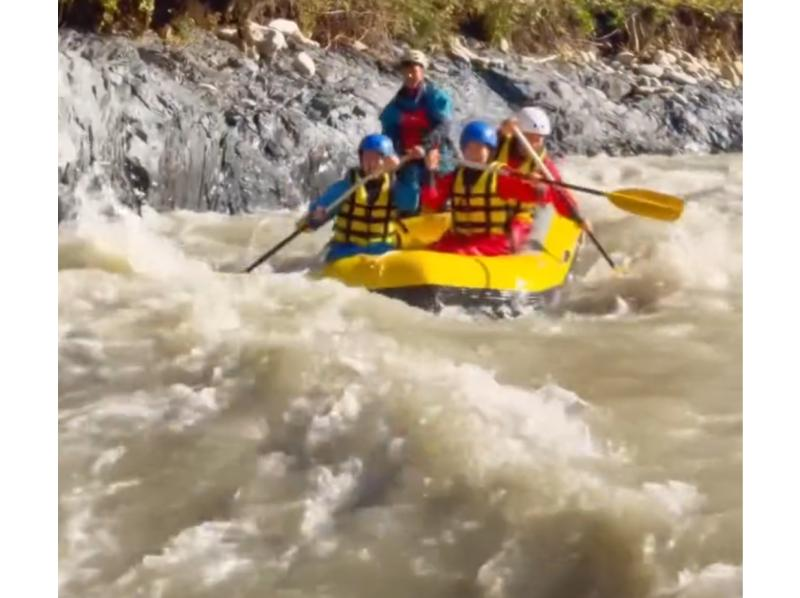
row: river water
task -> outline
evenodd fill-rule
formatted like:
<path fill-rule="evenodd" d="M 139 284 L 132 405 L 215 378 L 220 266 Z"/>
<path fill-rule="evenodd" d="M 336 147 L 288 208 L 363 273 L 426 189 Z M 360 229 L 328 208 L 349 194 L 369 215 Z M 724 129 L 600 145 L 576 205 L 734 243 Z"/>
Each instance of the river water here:
<path fill-rule="evenodd" d="M 594 196 L 579 198 L 602 243 L 629 268 L 626 276 L 614 276 L 591 245 L 584 247 L 560 311 L 499 321 L 450 309 L 437 316 L 333 281 L 316 281 L 297 270 L 324 245 L 326 231 L 305 236 L 253 275 L 232 274 L 289 232 L 296 214 L 274 212 L 238 217 L 184 212 L 129 214 L 106 189 L 83 188 L 79 219 L 59 226 L 59 580 L 61 596 L 344 597 L 728 598 L 742 594 L 742 396 L 741 155 L 705 156 L 569 159 L 563 166 L 565 179 L 606 189 L 640 186 L 685 196 L 688 201 L 682 220 L 669 224 L 630 216 Z"/>

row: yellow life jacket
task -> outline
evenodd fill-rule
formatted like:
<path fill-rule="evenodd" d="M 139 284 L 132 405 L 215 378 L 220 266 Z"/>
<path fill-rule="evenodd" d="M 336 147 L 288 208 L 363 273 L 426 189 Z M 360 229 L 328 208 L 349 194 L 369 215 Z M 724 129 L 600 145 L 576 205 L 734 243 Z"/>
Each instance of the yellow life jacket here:
<path fill-rule="evenodd" d="M 510 166 L 509 161 L 511 157 L 515 140 L 513 136 L 506 136 L 501 141 L 500 147 L 497 153 L 496 160 L 497 161 Z M 525 174 L 530 174 L 538 170 L 538 166 L 534 160 L 526 156 L 515 169 Z M 546 156 L 546 151 L 544 148 L 539 155 L 543 161 Z"/>
<path fill-rule="evenodd" d="M 452 230 L 457 234 L 468 236 L 475 235 L 504 235 L 509 232 L 512 219 L 519 218 L 531 220 L 530 210 L 518 200 L 506 200 L 497 195 L 498 173 L 501 163 L 492 162 L 493 168 L 483 172 L 470 188 L 466 186 L 464 178 L 466 170 L 462 167 L 455 172 L 451 194 Z"/>
<path fill-rule="evenodd" d="M 392 179 L 389 174 L 385 174 L 380 181 L 380 188 L 376 197 L 371 197 L 365 185 L 358 187 L 343 204 L 337 214 L 334 224 L 334 242 L 349 243 L 362 246 L 378 243 L 384 243 L 396 246 L 398 242 L 396 224 L 398 216 L 393 204 L 391 196 Z M 352 184 L 357 181 L 357 172 L 353 169 L 348 176 Z"/>
<path fill-rule="evenodd" d="M 500 147 L 497 153 L 496 160 L 506 165 L 511 166 L 509 162 L 512 154 L 512 149 L 515 144 L 515 140 L 513 136 L 506 136 L 501 141 Z M 530 174 L 539 171 L 538 165 L 533 158 L 525 157 L 514 169 L 525 174 Z M 531 204 L 527 211 L 527 217 L 531 222 L 535 218 L 537 211 L 536 204 Z M 543 161 L 547 154 L 544 147 L 539 155 Z"/>

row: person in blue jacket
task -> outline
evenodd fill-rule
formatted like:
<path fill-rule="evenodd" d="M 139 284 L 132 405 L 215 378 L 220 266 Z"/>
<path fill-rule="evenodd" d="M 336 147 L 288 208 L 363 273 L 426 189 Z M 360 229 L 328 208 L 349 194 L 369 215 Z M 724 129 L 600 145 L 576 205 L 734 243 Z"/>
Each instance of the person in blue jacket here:
<path fill-rule="evenodd" d="M 394 187 L 395 180 L 391 172 L 399 162 L 391 140 L 382 134 L 370 134 L 363 138 L 358 148 L 359 168 L 350 169 L 344 178 L 334 183 L 318 198 L 310 203 L 307 219 L 309 228 L 315 229 L 325 223 L 330 217 L 334 216 L 333 237 L 329 244 L 325 260 L 329 262 L 359 254 L 378 255 L 397 248 L 399 244 L 398 229 L 399 212 L 407 212 L 415 209 L 417 202 L 406 197 L 397 197 Z M 360 186 L 336 207 L 329 207 L 338 199 L 359 179 L 371 175 L 381 175 Z"/>
<path fill-rule="evenodd" d="M 419 208 L 419 196 L 422 185 L 427 184 L 433 170 L 445 173 L 454 169 L 454 147 L 449 135 L 453 112 L 452 101 L 449 94 L 426 79 L 424 74 L 429 62 L 424 53 L 418 50 L 407 50 L 400 62 L 403 75 L 403 86 L 380 114 L 380 120 L 384 134 L 391 139 L 397 152 L 402 155 L 409 155 L 415 159 L 401 168 L 396 175 L 395 194 L 406 205 L 413 205 L 410 214 L 416 213 Z"/>

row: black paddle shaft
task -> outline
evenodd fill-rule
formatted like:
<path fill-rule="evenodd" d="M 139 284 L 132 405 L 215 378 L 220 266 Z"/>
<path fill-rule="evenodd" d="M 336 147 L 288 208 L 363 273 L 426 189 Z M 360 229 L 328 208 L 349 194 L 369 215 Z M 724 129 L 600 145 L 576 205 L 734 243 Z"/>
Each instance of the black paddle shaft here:
<path fill-rule="evenodd" d="M 561 181 L 548 179 L 549 178 L 542 178 L 539 182 L 550 185 L 558 186 L 585 193 L 600 196 L 607 196 L 608 194 L 599 190 L 572 184 Z M 507 167 L 503 169 L 506 173 L 525 178 L 529 178 L 529 175 Z"/>
<path fill-rule="evenodd" d="M 583 229 L 588 235 L 596 247 L 600 252 L 612 269 L 616 270 L 616 266 L 613 260 L 608 254 L 603 247 L 595 237 L 593 233 L 588 228 L 584 226 Z"/>
<path fill-rule="evenodd" d="M 580 215 L 575 206 L 573 206 L 571 201 L 564 200 L 570 209 L 572 218 L 577 222 L 588 236 L 612 269 L 616 270 L 616 266 L 614 262 L 586 224 L 586 223 L 582 216 Z M 547 181 L 552 182 L 556 181 Z"/>
<path fill-rule="evenodd" d="M 607 194 L 601 191 L 595 189 L 589 188 L 584 187 L 560 181 L 543 179 L 542 182 L 553 185 L 558 186 L 585 193 L 602 196 L 606 196 Z"/>
<path fill-rule="evenodd" d="M 604 258 L 611 268 L 616 270 L 616 266 L 614 262 L 594 235 L 587 227 L 584 220 L 575 207 L 568 200 L 567 203 L 571 210 L 573 219 L 577 221 Z M 562 187 L 577 191 L 595 195 L 606 196 L 607 194 L 597 190 L 567 183 L 546 177 L 541 182 L 548 184 Z M 508 168 L 509 172 L 522 175 L 523 174 Z"/>
<path fill-rule="evenodd" d="M 323 224 L 333 215 L 338 206 L 348 199 L 352 193 L 360 186 L 385 174 L 385 172 L 381 171 L 367 176 L 361 179 L 326 208 L 326 215 Z M 291 234 L 263 255 L 242 272 L 249 273 L 280 250 L 303 232 L 306 228 L 306 223 L 303 223 Z M 403 157 L 392 170 L 399 168 L 411 160 L 407 157 Z"/>
<path fill-rule="evenodd" d="M 571 201 L 565 199 L 565 203 L 569 206 L 572 218 L 578 223 L 599 251 L 605 260 L 612 269 L 616 270 L 617 267 L 612 259 L 588 227 L 585 221 Z M 544 180 L 545 183 L 560 185 L 572 189 L 598 194 L 596 190 L 587 189 L 577 186 L 568 184 L 553 180 Z"/>
<path fill-rule="evenodd" d="M 256 268 L 289 243 L 303 232 L 303 228 L 300 227 L 263 255 L 257 260 L 251 264 L 248 268 L 244 270 L 244 273 L 248 273 Z"/>

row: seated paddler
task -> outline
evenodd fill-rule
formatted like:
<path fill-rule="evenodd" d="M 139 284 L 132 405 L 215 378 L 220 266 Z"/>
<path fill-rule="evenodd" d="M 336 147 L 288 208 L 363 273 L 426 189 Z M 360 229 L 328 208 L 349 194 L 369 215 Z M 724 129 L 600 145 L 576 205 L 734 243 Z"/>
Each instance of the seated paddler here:
<path fill-rule="evenodd" d="M 547 152 L 545 144 L 552 131 L 550 119 L 544 110 L 535 106 L 521 108 L 514 116 L 503 121 L 498 131 L 498 151 L 494 159 L 521 173 L 529 175 L 533 180 L 544 181 L 551 177 L 558 182 L 563 180 L 555 163 Z M 563 187 L 542 183 L 541 192 L 547 195 L 546 202 L 555 204 L 559 201 L 568 202 L 577 208 L 577 204 L 572 194 Z M 535 153 L 536 157 L 530 155 L 516 137 L 514 132 L 515 128 L 519 130 Z"/>
<path fill-rule="evenodd" d="M 423 187 L 421 197 L 423 212 L 434 212 L 448 209 L 451 213 L 451 228 L 430 248 L 437 251 L 471 255 L 494 256 L 512 254 L 524 249 L 533 226 L 532 205 L 545 203 L 548 198 L 543 192 L 543 188 L 527 177 L 510 173 L 506 165 L 491 160 L 498 150 L 498 136 L 495 128 L 482 121 L 472 121 L 465 126 L 460 137 L 460 145 L 465 164 L 458 167 L 454 172 L 436 177 L 435 184 Z M 569 207 L 556 200 L 556 211 L 566 216 L 570 214 Z"/>
<path fill-rule="evenodd" d="M 398 210 L 407 210 L 416 208 L 416 200 L 405 198 L 408 205 L 403 203 L 404 198 L 395 196 L 393 171 L 400 163 L 389 138 L 380 134 L 371 134 L 363 138 L 358 148 L 359 167 L 350 169 L 344 178 L 334 183 L 318 198 L 311 202 L 307 218 L 308 227 L 314 230 L 333 217 L 333 237 L 329 243 L 325 260 L 329 262 L 359 254 L 379 255 L 398 247 Z M 366 181 L 352 192 L 351 188 L 362 180 Z"/>

